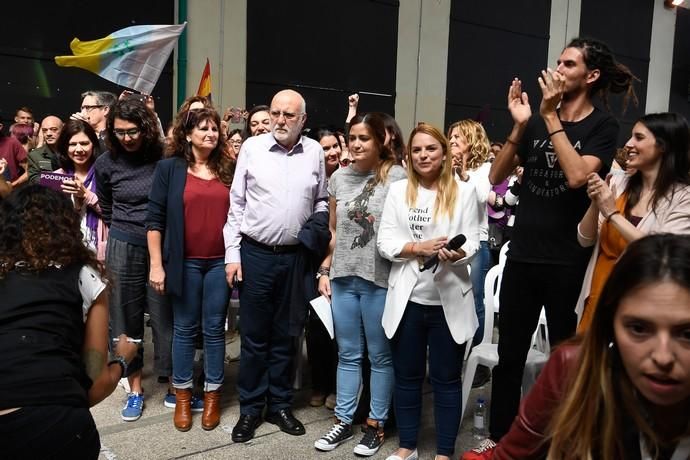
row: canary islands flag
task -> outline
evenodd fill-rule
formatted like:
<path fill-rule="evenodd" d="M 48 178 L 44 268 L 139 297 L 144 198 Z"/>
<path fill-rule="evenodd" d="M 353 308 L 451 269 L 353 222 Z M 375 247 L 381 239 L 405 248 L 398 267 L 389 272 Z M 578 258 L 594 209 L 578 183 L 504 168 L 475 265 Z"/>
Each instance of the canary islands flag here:
<path fill-rule="evenodd" d="M 70 44 L 73 56 L 56 56 L 55 61 L 58 66 L 83 68 L 119 85 L 147 94 L 151 94 L 164 67 L 176 43 L 187 22 L 177 25 L 143 25 L 128 27 L 117 31 L 104 38 L 84 42 L 75 37 Z"/>
<path fill-rule="evenodd" d="M 211 82 L 210 63 L 208 57 L 203 71 L 198 90 L 197 91 L 197 96 L 202 96 L 207 97 L 210 101 L 211 97 Z"/>

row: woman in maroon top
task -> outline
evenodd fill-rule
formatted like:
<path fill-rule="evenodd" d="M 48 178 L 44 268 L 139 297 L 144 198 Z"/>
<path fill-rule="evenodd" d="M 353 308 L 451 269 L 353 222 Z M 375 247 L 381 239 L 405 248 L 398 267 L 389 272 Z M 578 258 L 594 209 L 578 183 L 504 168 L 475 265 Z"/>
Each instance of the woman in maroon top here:
<path fill-rule="evenodd" d="M 224 139 L 220 129 L 220 117 L 214 109 L 188 110 L 186 115 L 178 117 L 173 132 L 172 146 L 174 157 L 158 162 L 149 199 L 149 209 L 147 221 L 147 235 L 150 258 L 150 284 L 159 292 L 169 294 L 173 308 L 173 386 L 176 390 L 174 425 L 180 432 L 191 429 L 192 417 L 193 358 L 195 351 L 195 338 L 200 325 L 203 332 L 205 385 L 202 429 L 209 430 L 216 428 L 220 419 L 220 388 L 224 380 L 224 326 L 229 298 L 229 287 L 225 279 L 223 228 L 229 208 L 229 189 L 233 172 L 229 158 L 223 154 Z"/>

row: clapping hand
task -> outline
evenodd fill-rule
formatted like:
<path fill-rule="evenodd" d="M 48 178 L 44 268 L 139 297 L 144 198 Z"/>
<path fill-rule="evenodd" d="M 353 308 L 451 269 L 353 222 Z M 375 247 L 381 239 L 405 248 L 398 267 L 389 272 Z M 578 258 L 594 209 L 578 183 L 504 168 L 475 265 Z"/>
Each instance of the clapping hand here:
<path fill-rule="evenodd" d="M 515 78 L 510 85 L 508 96 L 508 108 L 515 123 L 521 125 L 527 123 L 532 114 L 527 93 L 522 90 L 521 80 Z"/>
<path fill-rule="evenodd" d="M 542 91 L 542 100 L 540 106 L 540 114 L 543 116 L 555 112 L 562 99 L 565 88 L 565 77 L 557 71 L 553 71 L 549 68 L 541 71 L 542 76 L 537 79 Z"/>
<path fill-rule="evenodd" d="M 588 175 L 587 182 L 587 194 L 594 204 L 595 203 L 599 210 L 604 216 L 608 216 L 616 210 L 615 203 L 615 186 L 609 187 L 609 184 L 611 176 L 607 176 L 606 181 L 602 180 L 597 173 L 593 172 Z"/>

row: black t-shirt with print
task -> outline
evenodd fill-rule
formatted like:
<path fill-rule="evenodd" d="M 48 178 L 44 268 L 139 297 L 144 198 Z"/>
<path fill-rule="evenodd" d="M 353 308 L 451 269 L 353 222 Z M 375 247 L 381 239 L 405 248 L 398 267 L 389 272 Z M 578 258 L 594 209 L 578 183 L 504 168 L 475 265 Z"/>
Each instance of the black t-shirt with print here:
<path fill-rule="evenodd" d="M 551 142 L 543 119 L 535 114 L 529 121 L 518 150 L 524 170 L 518 208 L 508 256 L 511 260 L 532 263 L 543 263 L 565 265 L 582 264 L 589 256 L 592 248 L 582 248 L 577 241 L 577 225 L 591 203 L 586 193 L 586 185 L 576 189 L 570 189 Z M 619 128 L 617 121 L 609 114 L 595 108 L 590 115 L 578 122 L 561 122 L 570 142 L 580 155 L 598 156 L 603 165 L 599 172 L 603 178 L 608 173 L 615 151 Z"/>

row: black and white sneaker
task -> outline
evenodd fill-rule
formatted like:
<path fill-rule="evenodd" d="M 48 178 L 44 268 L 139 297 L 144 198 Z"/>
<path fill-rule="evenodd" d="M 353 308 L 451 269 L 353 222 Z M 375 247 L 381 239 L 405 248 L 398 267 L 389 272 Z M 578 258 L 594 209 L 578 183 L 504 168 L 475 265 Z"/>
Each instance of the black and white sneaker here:
<path fill-rule="evenodd" d="M 352 425 L 341 421 L 336 418 L 336 421 L 330 430 L 322 437 L 316 441 L 315 440 L 314 446 L 317 450 L 324 451 L 331 451 L 347 440 L 353 438 Z"/>
<path fill-rule="evenodd" d="M 354 453 L 361 456 L 372 456 L 377 452 L 384 442 L 384 433 L 383 426 L 376 421 L 368 418 L 366 426 L 364 433 L 365 433 L 358 445 L 354 449 Z"/>

